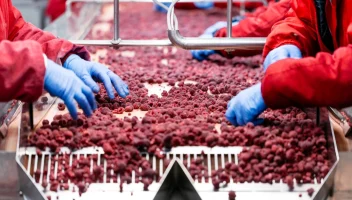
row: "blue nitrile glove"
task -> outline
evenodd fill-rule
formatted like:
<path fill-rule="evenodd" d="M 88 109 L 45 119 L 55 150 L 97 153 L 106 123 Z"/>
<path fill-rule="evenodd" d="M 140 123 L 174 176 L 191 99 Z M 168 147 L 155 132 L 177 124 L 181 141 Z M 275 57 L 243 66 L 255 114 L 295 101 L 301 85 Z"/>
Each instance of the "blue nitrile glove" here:
<path fill-rule="evenodd" d="M 210 56 L 216 53 L 214 50 L 191 50 L 191 52 L 193 59 L 195 59 L 199 61 L 201 61 L 205 60 Z"/>
<path fill-rule="evenodd" d="M 250 122 L 254 123 L 256 125 L 263 123 L 263 119 L 256 118 L 267 108 L 264 102 L 261 92 L 261 83 L 259 83 L 246 89 L 242 91 L 234 97 L 229 101 L 225 115 L 228 120 L 234 125 L 238 126 L 239 125 L 244 125 Z"/>
<path fill-rule="evenodd" d="M 154 4 L 154 10 L 158 12 L 165 13 L 166 13 L 168 12 L 169 11 L 159 5 L 158 4 Z M 166 3 L 161 3 L 168 7 L 172 4 L 170 3 L 164 2 Z"/>
<path fill-rule="evenodd" d="M 75 100 L 83 110 L 86 115 L 91 117 L 92 113 L 97 107 L 94 95 L 91 89 L 83 83 L 83 81 L 76 76 L 73 72 L 62 67 L 51 60 L 47 59 L 46 70 L 44 80 L 44 87 L 51 95 L 56 96 L 62 99 L 65 103 L 73 119 L 77 119 L 77 110 Z"/>
<path fill-rule="evenodd" d="M 211 26 L 207 28 L 204 32 L 199 38 L 213 38 L 214 33 L 218 30 L 224 27 L 226 27 L 227 23 L 223 21 L 220 21 Z M 215 54 L 216 52 L 213 50 L 191 50 L 191 52 L 193 59 L 195 59 L 199 61 L 202 61 L 206 59 L 211 55 Z"/>
<path fill-rule="evenodd" d="M 200 9 L 209 9 L 214 7 L 214 2 L 194 2 L 195 7 L 199 8 Z"/>
<path fill-rule="evenodd" d="M 126 97 L 129 93 L 128 87 L 126 83 L 117 75 L 111 71 L 105 66 L 99 63 L 87 61 L 82 59 L 78 56 L 73 54 L 68 57 L 63 66 L 67 69 L 71 70 L 89 87 L 90 87 L 93 92 L 99 92 L 99 87 L 92 77 L 93 77 L 103 82 L 109 97 L 112 99 L 115 97 L 114 92 L 114 87 L 120 97 Z"/>
<path fill-rule="evenodd" d="M 300 50 L 297 46 L 293 45 L 283 45 L 270 51 L 265 60 L 263 64 L 264 71 L 266 71 L 269 66 L 274 63 L 280 60 L 288 58 L 293 58 L 298 59 L 302 58 L 302 55 Z"/>

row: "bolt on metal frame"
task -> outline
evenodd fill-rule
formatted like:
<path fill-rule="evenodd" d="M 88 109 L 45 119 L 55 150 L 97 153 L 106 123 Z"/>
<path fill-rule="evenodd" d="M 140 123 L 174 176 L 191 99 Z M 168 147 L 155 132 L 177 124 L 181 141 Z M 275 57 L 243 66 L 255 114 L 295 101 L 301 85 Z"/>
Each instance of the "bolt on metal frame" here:
<path fill-rule="evenodd" d="M 223 50 L 232 51 L 237 49 L 252 50 L 261 50 L 264 46 L 266 39 L 265 37 L 250 37 L 232 38 L 232 2 L 241 2 L 243 6 L 244 2 L 261 2 L 265 5 L 267 5 L 267 0 L 227 0 L 227 28 L 228 36 L 225 38 L 207 38 L 185 37 L 182 36 L 177 29 L 172 30 L 168 29 L 168 35 L 169 39 L 153 40 L 127 40 L 119 38 L 119 2 L 151 2 L 151 0 L 81 0 L 68 0 L 67 3 L 68 12 L 70 13 L 72 2 L 86 2 L 101 3 L 114 2 L 114 9 L 113 40 L 70 40 L 75 44 L 81 45 L 102 46 L 111 46 L 115 48 L 126 46 L 176 46 L 185 49 L 204 49 Z M 210 1 L 212 0 L 180 0 L 180 2 L 203 2 Z M 172 10 L 171 14 L 173 20 L 173 5 L 168 10 Z M 225 2 L 222 0 L 214 0 L 211 2 Z M 170 2 L 170 0 L 160 0 L 160 2 Z"/>

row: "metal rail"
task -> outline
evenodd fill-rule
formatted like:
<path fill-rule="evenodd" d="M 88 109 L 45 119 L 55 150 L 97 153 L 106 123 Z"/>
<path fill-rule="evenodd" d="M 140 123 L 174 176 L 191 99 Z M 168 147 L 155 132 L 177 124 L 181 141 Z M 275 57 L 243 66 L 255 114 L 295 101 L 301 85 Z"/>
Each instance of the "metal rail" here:
<path fill-rule="evenodd" d="M 68 14 L 70 10 L 72 2 L 88 2 L 97 3 L 114 2 L 114 24 L 113 37 L 111 41 L 107 40 L 71 40 L 72 43 L 80 45 L 101 46 L 110 46 L 116 48 L 127 46 L 176 46 L 181 48 L 190 50 L 193 49 L 203 49 L 224 50 L 231 51 L 239 49 L 244 50 L 259 50 L 263 48 L 265 43 L 266 38 L 232 38 L 232 2 L 244 2 L 243 0 L 178 0 L 181 2 L 195 2 L 200 1 L 227 2 L 227 30 L 228 34 L 227 38 L 209 38 L 205 39 L 195 38 L 185 38 L 176 30 L 169 30 L 168 36 L 170 40 L 125 40 L 119 37 L 119 2 L 151 2 L 152 0 L 89 0 L 67 0 Z M 246 2 L 261 2 L 265 5 L 267 5 L 267 0 L 247 0 Z M 170 2 L 170 0 L 160 0 L 160 2 Z M 174 14 L 172 11 L 172 17 Z"/>
<path fill-rule="evenodd" d="M 96 46 L 117 46 L 121 47 L 128 46 L 132 47 L 133 46 L 173 46 L 173 44 L 167 39 L 163 40 L 120 40 L 116 41 L 117 43 L 114 43 L 115 41 L 107 40 L 70 40 L 70 42 L 71 42 L 78 45 L 82 45 L 89 46 L 87 45 Z"/>
<path fill-rule="evenodd" d="M 169 30 L 168 35 L 173 45 L 181 48 L 190 50 L 191 49 L 203 49 L 224 50 L 222 49 L 231 50 L 241 49 L 246 50 L 258 50 L 263 49 L 266 39 L 266 38 L 229 38 L 214 38 L 210 39 L 202 38 L 192 38 L 190 37 L 186 38 L 181 35 L 178 30 L 172 31 L 174 30 Z"/>

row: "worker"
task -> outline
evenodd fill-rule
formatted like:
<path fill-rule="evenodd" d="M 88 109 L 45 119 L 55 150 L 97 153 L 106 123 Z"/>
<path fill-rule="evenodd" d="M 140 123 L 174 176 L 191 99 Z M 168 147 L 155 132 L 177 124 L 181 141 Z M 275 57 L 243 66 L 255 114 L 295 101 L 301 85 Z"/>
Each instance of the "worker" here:
<path fill-rule="evenodd" d="M 0 102 L 10 101 L 11 99 L 15 99 L 27 102 L 35 101 L 42 93 L 43 88 L 52 95 L 61 98 L 65 103 L 72 117 L 77 120 L 77 110 L 75 100 L 87 116 L 91 115 L 93 110 L 97 108 L 93 92 L 99 92 L 99 87 L 97 83 L 91 78 L 95 78 L 103 83 L 110 98 L 114 98 L 114 88 L 121 97 L 125 97 L 129 94 L 128 87 L 120 78 L 106 67 L 100 64 L 89 61 L 89 54 L 84 47 L 74 45 L 68 41 L 56 38 L 54 35 L 43 31 L 24 21 L 20 13 L 12 4 L 11 0 L 0 1 L 0 90 L 2 93 L 0 96 Z"/>
<path fill-rule="evenodd" d="M 267 6 L 258 7 L 253 13 L 248 12 L 243 16 L 238 16 L 233 20 L 232 33 L 232 37 L 267 37 L 269 34 L 273 25 L 277 22 L 283 19 L 285 15 L 288 11 L 290 7 L 291 0 L 282 0 L 279 2 L 272 2 Z M 217 53 L 228 58 L 232 58 L 235 56 L 251 56 L 256 55 L 261 53 L 261 50 L 244 50 L 246 51 L 239 50 L 227 52 L 228 51 L 202 50 L 191 50 L 192 57 L 198 61 L 202 61 L 209 58 L 209 56 Z M 216 23 L 208 28 L 199 38 L 227 37 L 227 32 L 226 23 Z"/>
<path fill-rule="evenodd" d="M 303 106 L 307 107 L 314 106 L 330 106 L 339 108 L 343 107 L 350 106 L 352 101 L 352 96 L 350 92 L 352 80 L 352 70 L 351 66 L 352 62 L 352 13 L 350 12 L 352 8 L 352 1 L 346 0 L 315 1 L 311 0 L 292 0 L 292 8 L 289 12 L 286 19 L 276 24 L 269 35 L 263 52 L 265 76 L 261 82 L 247 89 L 242 91 L 229 102 L 226 114 L 227 119 L 232 123 L 236 125 L 242 125 L 248 122 L 260 123 L 263 120 L 256 118 L 267 108 L 281 108 L 289 106 Z"/>

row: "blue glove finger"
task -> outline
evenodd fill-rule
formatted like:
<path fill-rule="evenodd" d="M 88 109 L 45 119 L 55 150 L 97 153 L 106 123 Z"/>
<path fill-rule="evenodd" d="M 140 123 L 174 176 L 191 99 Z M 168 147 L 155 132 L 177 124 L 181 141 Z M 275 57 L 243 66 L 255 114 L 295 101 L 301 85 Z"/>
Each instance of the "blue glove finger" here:
<path fill-rule="evenodd" d="M 127 86 L 122 80 L 119 76 L 111 72 L 108 72 L 108 74 L 114 87 L 119 95 L 120 96 L 124 98 L 129 94 L 129 93 L 128 89 L 126 93 L 125 89 Z"/>
<path fill-rule="evenodd" d="M 89 74 L 85 74 L 82 78 L 81 76 L 82 81 L 94 92 L 96 93 L 99 92 L 99 87 L 98 85 L 92 78 Z"/>
<path fill-rule="evenodd" d="M 289 56 L 290 58 L 294 58 L 298 59 L 302 58 L 302 54 L 300 50 L 296 46 L 292 45 L 288 45 L 288 46 L 292 46 L 289 53 L 290 54 Z"/>
<path fill-rule="evenodd" d="M 97 109 L 97 106 L 96 101 L 94 95 L 90 89 L 86 87 L 83 87 L 82 91 L 83 93 L 86 97 L 92 109 L 95 110 Z"/>
<path fill-rule="evenodd" d="M 236 121 L 239 126 L 242 126 L 246 124 L 244 117 L 246 117 L 246 113 L 247 114 L 243 109 L 244 109 L 244 106 L 240 106 L 240 107 L 235 105 Z M 238 103 L 237 101 L 236 104 Z"/>
<path fill-rule="evenodd" d="M 76 93 L 74 97 L 77 102 L 84 112 L 86 116 L 90 117 L 92 114 L 92 109 L 89 104 L 88 101 L 85 96 L 81 93 Z"/>
<path fill-rule="evenodd" d="M 234 98 L 228 103 L 228 107 L 226 111 L 225 116 L 228 121 L 230 121 L 230 123 L 236 126 L 237 124 L 236 115 L 234 105 Z"/>
<path fill-rule="evenodd" d="M 191 50 L 192 55 L 193 59 L 195 59 L 199 61 L 205 60 L 204 59 L 200 54 L 199 50 Z"/>
<path fill-rule="evenodd" d="M 236 117 L 233 110 L 229 109 L 228 109 L 225 114 L 226 119 L 233 125 L 237 126 L 237 122 Z"/>
<path fill-rule="evenodd" d="M 98 77 L 103 83 L 110 99 L 114 99 L 115 97 L 113 87 L 111 81 L 109 77 L 106 73 L 100 73 L 99 72 Z"/>
<path fill-rule="evenodd" d="M 74 102 L 74 99 L 72 97 L 68 97 L 70 98 L 64 99 L 65 105 L 66 103 L 67 109 L 68 109 L 71 116 L 74 120 L 77 120 L 78 116 L 77 115 L 77 110 L 76 106 Z"/>

